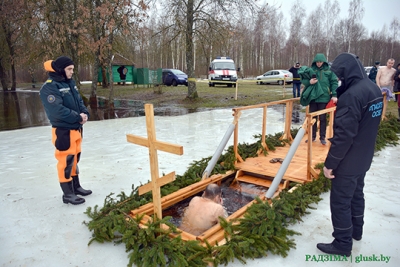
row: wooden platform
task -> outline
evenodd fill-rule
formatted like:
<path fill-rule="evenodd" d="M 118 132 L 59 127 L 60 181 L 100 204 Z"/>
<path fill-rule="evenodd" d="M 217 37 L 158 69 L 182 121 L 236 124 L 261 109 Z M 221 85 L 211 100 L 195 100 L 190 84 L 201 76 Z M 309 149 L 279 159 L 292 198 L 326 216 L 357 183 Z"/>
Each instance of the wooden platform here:
<path fill-rule="evenodd" d="M 284 147 L 276 147 L 276 151 L 269 151 L 267 156 L 260 155 L 256 158 L 248 158 L 243 162 L 239 162 L 235 164 L 236 170 L 241 170 L 247 173 L 253 173 L 274 178 L 278 171 L 282 163 L 271 163 L 270 160 L 274 158 L 285 158 L 291 146 L 287 145 Z M 308 144 L 304 142 L 309 138 L 306 134 L 302 140 L 282 179 L 285 180 L 301 183 L 307 182 L 307 148 Z M 322 145 L 317 136 L 317 141 L 312 143 L 312 169 L 316 164 L 324 162 L 328 152 L 330 144 L 328 140 L 326 145 Z M 314 170 L 318 173 L 319 173 L 319 170 Z M 245 181 L 242 178 L 238 180 Z"/>

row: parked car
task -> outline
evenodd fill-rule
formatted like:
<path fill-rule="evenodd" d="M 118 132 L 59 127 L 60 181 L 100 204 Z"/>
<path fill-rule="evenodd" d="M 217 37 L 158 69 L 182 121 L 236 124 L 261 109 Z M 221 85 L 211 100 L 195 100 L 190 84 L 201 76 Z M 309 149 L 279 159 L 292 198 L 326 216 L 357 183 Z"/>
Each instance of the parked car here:
<path fill-rule="evenodd" d="M 284 81 L 289 84 L 293 82 L 293 77 L 292 73 L 287 70 L 270 70 L 263 74 L 264 75 L 257 76 L 257 84 L 267 84 L 276 83 L 280 85 L 283 85 Z"/>
<path fill-rule="evenodd" d="M 367 75 L 369 75 L 370 72 L 373 66 L 368 66 L 364 67 L 365 70 Z M 383 66 L 379 66 L 379 70 L 381 67 L 385 67 Z"/>
<path fill-rule="evenodd" d="M 169 86 L 186 85 L 187 87 L 188 83 L 187 78 L 188 78 L 187 74 L 186 74 L 180 70 L 176 69 L 163 69 L 162 72 L 162 80 L 164 85 Z"/>
<path fill-rule="evenodd" d="M 369 75 L 370 71 L 372 68 L 372 66 L 366 66 L 368 67 L 364 67 L 366 74 Z"/>

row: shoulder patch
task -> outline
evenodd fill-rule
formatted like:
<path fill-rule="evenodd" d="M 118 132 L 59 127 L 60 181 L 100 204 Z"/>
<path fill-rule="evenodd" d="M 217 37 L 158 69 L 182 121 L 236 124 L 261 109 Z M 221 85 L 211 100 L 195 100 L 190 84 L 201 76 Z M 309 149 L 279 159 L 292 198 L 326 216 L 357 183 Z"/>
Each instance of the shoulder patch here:
<path fill-rule="evenodd" d="M 45 82 L 47 83 L 51 83 L 52 81 L 53 80 L 49 79 Z"/>
<path fill-rule="evenodd" d="M 47 100 L 49 103 L 53 103 L 55 100 L 56 99 L 54 95 L 49 95 L 47 96 Z"/>

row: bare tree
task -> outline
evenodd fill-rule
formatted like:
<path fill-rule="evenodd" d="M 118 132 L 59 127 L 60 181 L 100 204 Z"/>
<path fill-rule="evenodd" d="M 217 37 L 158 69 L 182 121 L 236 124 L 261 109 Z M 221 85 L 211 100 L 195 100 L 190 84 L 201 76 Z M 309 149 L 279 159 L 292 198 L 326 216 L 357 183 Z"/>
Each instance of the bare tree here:
<path fill-rule="evenodd" d="M 303 6 L 304 6 L 301 0 L 296 0 L 293 6 L 292 6 L 290 14 L 292 14 L 290 25 L 289 38 L 289 42 L 293 44 L 293 47 L 291 55 L 292 55 L 291 61 L 293 62 L 295 61 L 299 61 L 299 57 L 298 50 L 300 44 L 303 38 L 303 23 L 305 10 Z"/>
<path fill-rule="evenodd" d="M 351 47 L 352 41 L 355 41 L 360 34 L 359 30 L 363 28 L 359 25 L 363 17 L 364 13 L 364 9 L 362 0 L 352 0 L 349 5 L 349 7 L 348 11 L 349 15 L 347 21 L 347 35 L 348 45 L 347 52 L 351 52 Z"/>
<path fill-rule="evenodd" d="M 151 68 L 168 67 L 182 68 L 189 74 L 189 78 L 204 76 L 208 71 L 209 62 L 217 55 L 231 56 L 241 68 L 241 75 L 253 75 L 274 67 L 286 67 L 296 59 L 305 64 L 318 52 L 325 52 L 328 59 L 334 57 L 343 51 L 349 51 L 360 56 L 365 63 L 372 64 L 376 59 L 381 61 L 400 53 L 400 47 L 398 39 L 399 21 L 395 18 L 390 27 L 383 27 L 381 31 L 373 31 L 367 37 L 365 27 L 360 23 L 363 13 L 362 0 L 351 0 L 348 18 L 341 19 L 337 14 L 339 9 L 337 0 L 326 0 L 314 10 L 306 20 L 304 16 L 305 12 L 300 0 L 296 1 L 292 9 L 288 32 L 283 22 L 287 21 L 279 11 L 279 7 L 267 6 L 255 7 L 256 0 L 241 1 L 237 0 L 222 1 L 212 0 L 174 0 L 166 2 L 164 6 L 160 5 L 150 6 L 151 0 L 70 0 L 2 0 L 0 4 L 2 15 L 0 19 L 0 72 L 0 78 L 3 88 L 7 87 L 13 76 L 11 64 L 14 64 L 17 79 L 26 79 L 35 69 L 39 75 L 44 75 L 41 63 L 45 60 L 64 54 L 70 56 L 75 61 L 78 71 L 83 66 L 94 73 L 89 78 L 93 80 L 92 94 L 96 95 L 99 66 L 103 66 L 105 85 L 111 84 L 106 78 L 106 69 L 110 70 L 112 55 L 118 53 L 127 55 L 134 62 Z M 188 89 L 188 97 L 194 98 L 197 92 L 191 79 L 191 85 Z M 154 16 L 147 17 L 148 7 L 154 8 Z M 109 99 L 113 99 L 113 91 L 110 87 Z M 16 50 L 11 57 L 9 47 Z M 73 77 L 79 82 L 80 77 Z"/>
<path fill-rule="evenodd" d="M 274 68 L 281 58 L 279 53 L 284 45 L 284 41 L 286 37 L 282 32 L 283 26 L 283 17 L 282 12 L 276 13 L 278 12 L 271 12 L 267 18 L 267 22 L 268 26 L 266 29 L 267 38 L 268 42 L 268 49 L 267 49 L 269 57 L 268 58 L 268 65 Z"/>
<path fill-rule="evenodd" d="M 31 2 L 35 4 L 35 10 L 37 10 L 38 21 L 36 27 L 38 27 L 39 38 L 41 38 L 41 42 L 46 52 L 44 59 L 54 58 L 61 55 L 69 56 L 74 62 L 77 70 L 78 70 L 82 53 L 81 38 L 85 31 L 84 22 L 82 19 L 83 15 L 80 8 L 81 2 L 80 0 L 63 1 L 53 0 L 40 0 Z M 74 71 L 74 77 L 78 85 L 80 80 L 78 71 Z"/>
<path fill-rule="evenodd" d="M 315 10 L 311 13 L 307 19 L 305 26 L 305 30 L 304 34 L 309 48 L 309 60 L 308 64 L 310 64 L 316 53 L 320 53 L 325 50 L 323 46 L 325 35 L 323 29 L 323 20 L 321 19 L 322 7 L 320 3 Z"/>
<path fill-rule="evenodd" d="M 400 24 L 398 19 L 396 18 L 394 18 L 391 23 L 390 26 L 390 30 L 392 31 L 391 40 L 392 45 L 390 55 L 391 59 L 393 57 L 393 53 L 394 45 L 397 40 L 397 36 L 399 31 L 400 31 Z"/>
<path fill-rule="evenodd" d="M 333 34 L 335 25 L 338 18 L 338 15 L 340 11 L 340 7 L 338 1 L 334 0 L 332 4 L 330 0 L 326 0 L 323 7 L 324 13 L 323 13 L 325 19 L 323 25 L 325 31 L 326 47 L 326 57 L 329 61 L 331 43 L 334 39 L 334 38 Z"/>
<path fill-rule="evenodd" d="M 195 80 L 194 71 L 194 51 L 195 36 L 202 37 L 212 36 L 216 32 L 226 35 L 230 33 L 237 18 L 237 14 L 249 10 L 254 10 L 256 7 L 256 2 L 253 0 L 228 0 L 224 1 L 214 0 L 204 0 L 200 1 L 194 0 L 173 0 L 165 4 L 165 13 L 174 15 L 174 23 L 167 26 L 167 28 L 173 28 L 175 32 L 183 34 L 185 38 L 186 69 L 188 76 L 188 92 L 187 97 L 192 99 L 198 97 Z M 207 30 L 207 34 L 198 32 L 199 29 Z M 211 49 L 212 38 L 210 41 L 209 49 Z M 180 34 L 176 34 L 175 38 Z"/>
<path fill-rule="evenodd" d="M 22 35 L 23 31 L 20 25 L 23 23 L 23 20 L 26 16 L 26 9 L 23 0 L 3 0 L 0 4 L 0 13 L 2 14 L 0 17 L 0 36 L 2 37 L 0 43 L 2 48 L 0 51 L 0 79 L 4 91 L 8 90 L 8 84 L 6 72 L 7 70 L 11 70 L 11 90 L 16 91 L 16 73 L 15 64 L 18 58 L 17 48 L 21 46 L 20 39 Z"/>
<path fill-rule="evenodd" d="M 113 103 L 114 93 L 113 86 L 112 63 L 115 51 L 116 44 L 115 40 L 129 31 L 135 31 L 137 27 L 137 22 L 147 17 L 145 12 L 149 6 L 143 1 L 139 0 L 132 0 L 128 1 L 120 0 L 98 0 L 94 1 L 88 0 L 84 0 L 80 6 L 87 31 L 86 38 L 82 38 L 82 42 L 94 53 L 94 63 L 92 85 L 90 98 L 92 103 L 96 97 L 97 84 L 98 78 L 98 69 L 101 68 L 103 77 L 103 86 L 110 88 L 108 103 L 110 104 L 109 108 L 113 110 Z M 108 75 L 109 79 L 107 79 L 106 70 L 108 68 Z"/>

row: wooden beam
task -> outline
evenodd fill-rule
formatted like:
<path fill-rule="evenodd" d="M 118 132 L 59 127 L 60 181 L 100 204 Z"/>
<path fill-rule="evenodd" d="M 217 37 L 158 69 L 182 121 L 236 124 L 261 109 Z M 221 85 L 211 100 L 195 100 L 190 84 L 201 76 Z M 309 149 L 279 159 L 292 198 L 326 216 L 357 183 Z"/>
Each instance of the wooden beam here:
<path fill-rule="evenodd" d="M 135 144 L 143 146 L 149 148 L 150 167 L 151 177 L 151 182 L 143 186 L 139 187 L 139 196 L 147 192 L 152 191 L 154 211 L 156 215 L 159 219 L 162 219 L 162 213 L 161 198 L 160 187 L 171 182 L 175 180 L 175 172 L 172 172 L 163 177 L 159 177 L 158 160 L 158 150 L 179 155 L 183 155 L 183 146 L 171 144 L 164 142 L 156 140 L 156 135 L 154 119 L 154 112 L 152 104 L 145 104 L 146 123 L 147 131 L 147 138 L 142 137 L 129 134 L 127 134 L 127 141 Z"/>
<path fill-rule="evenodd" d="M 175 172 L 171 172 L 163 177 L 163 179 L 157 179 L 156 182 L 157 186 L 160 187 L 171 182 L 175 180 Z M 142 195 L 152 190 L 152 183 L 149 183 L 140 187 L 139 186 L 138 194 L 141 195 Z"/>

